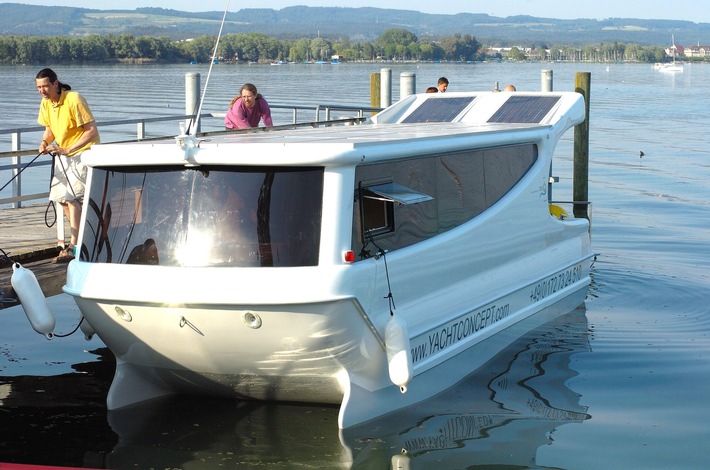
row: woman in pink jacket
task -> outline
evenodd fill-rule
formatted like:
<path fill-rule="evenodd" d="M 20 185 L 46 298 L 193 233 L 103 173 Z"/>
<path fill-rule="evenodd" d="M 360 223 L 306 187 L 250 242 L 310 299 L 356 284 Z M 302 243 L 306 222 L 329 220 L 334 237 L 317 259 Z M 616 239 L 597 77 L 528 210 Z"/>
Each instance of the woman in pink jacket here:
<path fill-rule="evenodd" d="M 263 120 L 264 126 L 269 127 L 273 125 L 269 105 L 262 95 L 258 93 L 254 84 L 246 83 L 241 87 L 239 95 L 234 97 L 230 103 L 230 107 L 225 116 L 225 127 L 228 129 L 242 129 L 254 127 L 258 127 L 260 121 Z"/>

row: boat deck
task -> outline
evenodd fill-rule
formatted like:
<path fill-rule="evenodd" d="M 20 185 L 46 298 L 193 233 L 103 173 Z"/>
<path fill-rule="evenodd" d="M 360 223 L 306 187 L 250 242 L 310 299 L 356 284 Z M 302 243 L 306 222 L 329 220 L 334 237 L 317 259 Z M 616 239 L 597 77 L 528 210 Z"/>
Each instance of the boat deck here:
<path fill-rule="evenodd" d="M 427 94 L 411 95 L 371 118 L 371 123 L 292 129 L 259 129 L 230 132 L 220 131 L 197 136 L 187 135 L 129 144 L 132 150 L 126 152 L 126 143 L 96 145 L 81 158 L 87 166 L 126 165 L 219 165 L 300 165 L 339 166 L 359 163 L 366 159 L 370 162 L 400 159 L 405 148 L 409 155 L 423 155 L 449 148 L 474 145 L 469 142 L 475 140 L 475 147 L 508 145 L 514 142 L 542 141 L 558 136 L 569 128 L 570 124 L 582 122 L 585 114 L 583 96 L 575 92 L 541 93 L 522 92 L 510 93 L 448 93 L 442 94 Z"/>

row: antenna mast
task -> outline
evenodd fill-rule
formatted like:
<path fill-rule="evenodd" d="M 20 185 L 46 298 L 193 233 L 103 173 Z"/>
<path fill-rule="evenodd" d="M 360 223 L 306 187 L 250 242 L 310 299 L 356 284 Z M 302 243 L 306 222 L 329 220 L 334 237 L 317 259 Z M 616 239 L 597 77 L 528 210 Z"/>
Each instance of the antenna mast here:
<path fill-rule="evenodd" d="M 217 38 L 213 52 L 204 88 L 200 100 L 199 106 L 195 117 L 187 131 L 187 134 L 191 135 L 195 135 L 199 127 L 199 123 L 204 100 L 212 69 L 216 59 L 216 56 L 221 36 L 229 6 L 230 0 L 227 0 L 224 11 Z"/>

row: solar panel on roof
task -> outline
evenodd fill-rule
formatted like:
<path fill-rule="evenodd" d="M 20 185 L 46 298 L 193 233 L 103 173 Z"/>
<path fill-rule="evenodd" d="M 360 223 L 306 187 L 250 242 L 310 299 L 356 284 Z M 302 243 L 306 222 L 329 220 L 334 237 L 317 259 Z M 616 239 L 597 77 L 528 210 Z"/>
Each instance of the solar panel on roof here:
<path fill-rule="evenodd" d="M 493 115 L 488 121 L 490 123 L 539 123 L 548 113 L 560 98 L 557 96 L 530 96 L 512 95 Z"/>
<path fill-rule="evenodd" d="M 416 109 L 401 122 L 406 123 L 429 122 L 450 122 L 464 110 L 476 97 L 448 97 L 444 98 L 440 97 L 427 99 Z"/>

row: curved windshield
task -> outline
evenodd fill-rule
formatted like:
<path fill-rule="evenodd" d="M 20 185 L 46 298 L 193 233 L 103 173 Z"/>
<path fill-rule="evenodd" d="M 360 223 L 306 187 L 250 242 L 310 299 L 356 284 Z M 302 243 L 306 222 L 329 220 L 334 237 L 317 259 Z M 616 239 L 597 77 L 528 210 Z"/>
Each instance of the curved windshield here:
<path fill-rule="evenodd" d="M 318 264 L 323 188 L 323 168 L 297 168 L 204 166 L 189 168 L 181 167 L 94 168 L 82 241 L 81 260 L 93 262 L 177 266 L 313 266 Z"/>

